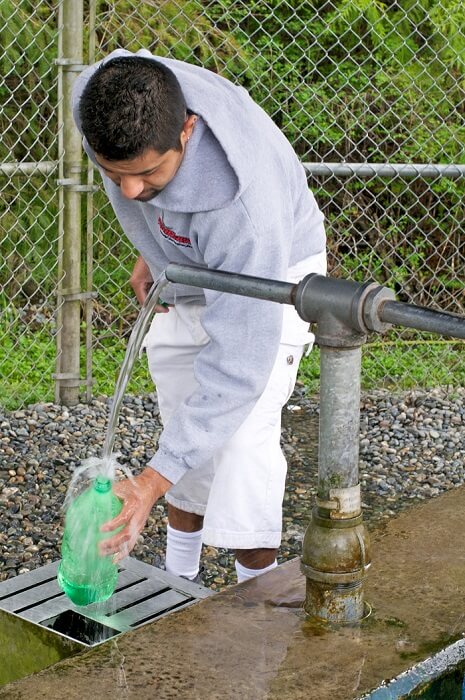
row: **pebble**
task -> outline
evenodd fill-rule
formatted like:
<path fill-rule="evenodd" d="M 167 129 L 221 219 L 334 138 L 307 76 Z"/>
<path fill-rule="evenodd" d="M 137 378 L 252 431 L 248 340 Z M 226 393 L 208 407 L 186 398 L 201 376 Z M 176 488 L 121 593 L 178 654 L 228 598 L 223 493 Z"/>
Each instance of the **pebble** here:
<path fill-rule="evenodd" d="M 64 516 L 63 502 L 73 470 L 87 457 L 100 456 L 111 399 L 101 399 L 67 408 L 50 403 L 36 404 L 21 410 L 8 412 L 0 407 L 0 581 L 37 568 L 59 558 Z M 361 401 L 359 466 L 365 520 L 370 528 L 415 503 L 431 498 L 463 484 L 465 475 L 465 389 L 410 391 L 394 395 L 383 389 L 363 394 Z M 279 555 L 280 562 L 299 556 L 303 539 L 317 491 L 318 459 L 318 399 L 305 395 L 305 387 L 298 385 L 283 416 L 282 445 L 289 467 L 283 511 L 283 539 Z M 144 467 L 155 451 L 161 428 L 156 396 L 152 394 L 144 397 L 124 397 L 115 444 L 115 451 L 120 453 L 119 463 L 135 472 Z M 137 558 L 156 566 L 163 566 L 167 520 L 166 503 L 162 499 L 153 509 L 146 528 L 139 538 L 133 553 Z M 228 550 L 205 545 L 202 553 L 203 581 L 215 590 L 221 590 L 236 581 L 233 553 Z"/>

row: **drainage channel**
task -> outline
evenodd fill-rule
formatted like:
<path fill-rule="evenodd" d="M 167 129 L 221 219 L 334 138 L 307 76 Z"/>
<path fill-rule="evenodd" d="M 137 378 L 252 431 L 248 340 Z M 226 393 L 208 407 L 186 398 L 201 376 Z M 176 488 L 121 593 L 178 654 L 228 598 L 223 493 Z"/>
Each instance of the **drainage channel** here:
<path fill-rule="evenodd" d="M 129 556 L 121 562 L 117 588 L 112 597 L 103 603 L 96 603 L 81 607 L 76 606 L 66 597 L 57 584 L 56 577 L 59 561 L 50 564 L 0 583 L 0 685 L 7 683 L 42 669 L 63 658 L 105 642 L 122 633 L 135 629 L 210 596 L 213 592 L 203 586 L 170 574 Z"/>

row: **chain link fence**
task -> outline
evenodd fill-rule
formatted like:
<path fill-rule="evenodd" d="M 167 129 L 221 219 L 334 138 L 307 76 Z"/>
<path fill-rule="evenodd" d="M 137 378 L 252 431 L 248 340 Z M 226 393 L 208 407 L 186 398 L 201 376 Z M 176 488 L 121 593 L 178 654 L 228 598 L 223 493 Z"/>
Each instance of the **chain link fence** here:
<path fill-rule="evenodd" d="M 465 246 L 463 233 L 465 181 L 465 10 L 462 0 L 401 0 L 389 6 L 375 0 L 287 1 L 149 0 L 145 2 L 91 0 L 82 6 L 83 62 L 94 62 L 116 48 L 148 49 L 155 53 L 201 64 L 245 86 L 290 139 L 308 171 L 309 183 L 326 215 L 331 274 L 362 280 L 373 278 L 394 288 L 400 300 L 464 314 Z M 53 372 L 65 383 L 87 383 L 87 395 L 111 394 L 137 308 L 128 281 L 136 255 L 123 236 L 100 188 L 99 177 L 82 169 L 81 186 L 74 186 L 82 202 L 81 296 L 64 289 L 61 260 L 63 185 L 62 163 L 66 156 L 66 143 L 62 143 L 61 82 L 63 66 L 78 71 L 78 59 L 67 59 L 60 45 L 68 2 L 0 0 L 2 139 L 0 157 L 1 229 L 0 294 L 2 317 L 0 328 L 2 401 L 15 406 L 53 397 Z M 464 343 L 396 329 L 383 338 L 373 337 L 364 352 L 365 386 L 396 386 L 465 385 Z M 81 306 L 81 343 L 80 380 L 55 363 L 55 335 L 61 336 L 67 301 Z M 134 392 L 151 391 L 145 368 L 139 367 L 129 389 Z M 304 369 L 310 384 L 317 374 L 316 363 Z M 57 293 L 64 312 L 56 315 Z"/>
<path fill-rule="evenodd" d="M 57 112 L 59 102 L 57 70 L 54 61 L 58 54 L 59 32 L 56 11 L 49 2 L 34 3 L 0 0 L 0 99 L 0 128 L 2 136 L 0 143 L 0 234 L 1 248 L 0 271 L 0 401 L 16 407 L 33 398 L 52 395 L 56 350 L 56 292 L 58 276 L 58 251 L 60 200 L 57 187 L 59 150 L 58 145 Z"/>

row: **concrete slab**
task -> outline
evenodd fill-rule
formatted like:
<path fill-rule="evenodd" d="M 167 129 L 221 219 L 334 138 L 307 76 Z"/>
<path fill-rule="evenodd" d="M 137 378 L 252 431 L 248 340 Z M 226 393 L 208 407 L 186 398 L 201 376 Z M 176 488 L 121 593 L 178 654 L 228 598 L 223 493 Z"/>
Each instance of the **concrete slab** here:
<path fill-rule="evenodd" d="M 372 534 L 373 561 L 366 587 L 366 598 L 372 607 L 372 613 L 358 628 L 333 631 L 305 620 L 301 607 L 306 583 L 300 574 L 298 559 L 283 565 L 269 574 L 235 587 L 152 624 L 109 641 L 97 648 L 61 662 L 46 670 L 0 689 L 0 698 L 11 700 L 67 699 L 158 700 L 184 699 L 297 700 L 353 700 L 463 636 L 465 629 L 465 488 L 460 488 L 403 513 Z"/>

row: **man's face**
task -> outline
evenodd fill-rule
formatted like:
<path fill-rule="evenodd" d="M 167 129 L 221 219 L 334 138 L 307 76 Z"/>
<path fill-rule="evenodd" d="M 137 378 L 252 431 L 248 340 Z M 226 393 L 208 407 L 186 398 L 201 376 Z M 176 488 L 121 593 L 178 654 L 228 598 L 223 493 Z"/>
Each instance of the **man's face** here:
<path fill-rule="evenodd" d="M 130 160 L 116 161 L 109 161 L 98 155 L 94 156 L 106 175 L 121 189 L 123 196 L 129 199 L 145 202 L 155 197 L 174 177 L 181 163 L 184 153 L 184 146 L 182 151 L 170 150 L 162 155 L 152 149 L 147 150 L 140 156 Z"/>
<path fill-rule="evenodd" d="M 180 166 L 184 155 L 186 144 L 192 132 L 196 119 L 195 115 L 190 115 L 186 120 L 180 136 L 181 151 L 172 149 L 162 155 L 153 149 L 148 149 L 141 155 L 132 159 L 117 161 L 110 161 L 97 154 L 95 156 L 97 163 L 101 166 L 105 173 L 121 190 L 123 196 L 129 199 L 145 202 L 151 200 L 158 195 L 174 177 Z"/>

